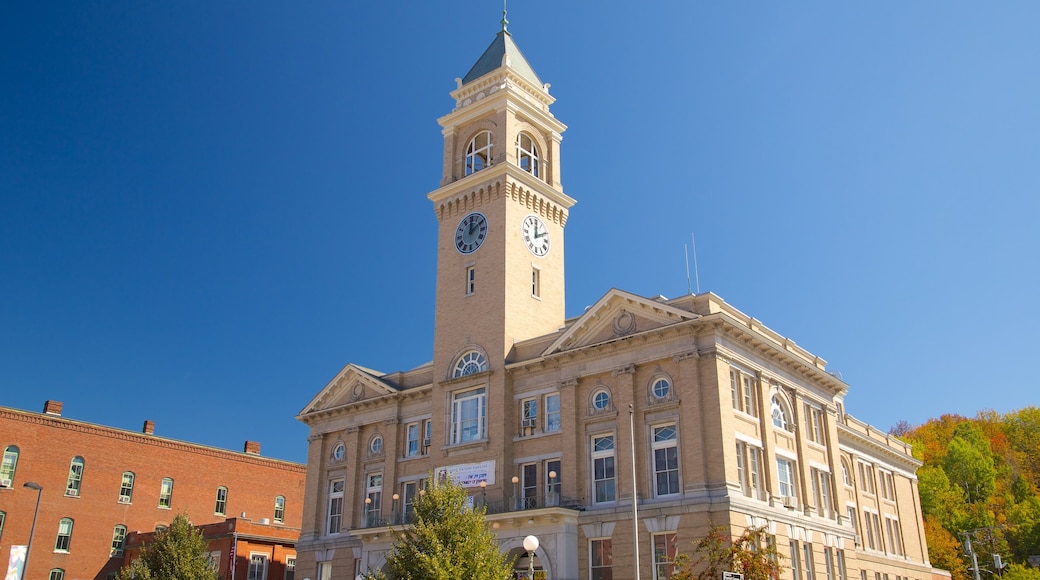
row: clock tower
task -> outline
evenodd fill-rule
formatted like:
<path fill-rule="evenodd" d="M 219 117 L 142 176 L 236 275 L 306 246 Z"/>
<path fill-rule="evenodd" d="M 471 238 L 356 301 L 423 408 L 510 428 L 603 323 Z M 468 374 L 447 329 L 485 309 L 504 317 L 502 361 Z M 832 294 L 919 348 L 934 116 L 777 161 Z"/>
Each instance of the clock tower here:
<path fill-rule="evenodd" d="M 441 186 L 429 194 L 439 223 L 434 360 L 434 382 L 488 369 L 501 370 L 515 342 L 554 332 L 564 324 L 564 231 L 569 209 L 576 201 L 564 194 L 560 179 L 560 140 L 566 127 L 552 116 L 549 106 L 555 101 L 515 44 L 503 21 L 502 30 L 451 94 L 456 103 L 453 111 L 438 120 L 445 140 Z"/>

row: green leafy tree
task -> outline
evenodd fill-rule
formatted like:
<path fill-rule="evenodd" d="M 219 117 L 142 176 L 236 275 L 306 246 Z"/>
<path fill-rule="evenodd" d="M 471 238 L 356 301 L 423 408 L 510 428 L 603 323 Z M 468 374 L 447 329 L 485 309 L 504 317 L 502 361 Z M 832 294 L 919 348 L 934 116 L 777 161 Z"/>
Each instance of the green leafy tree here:
<path fill-rule="evenodd" d="M 209 565 L 207 544 L 200 530 L 195 529 L 186 514 L 178 514 L 166 530 L 157 533 L 154 541 L 143 548 L 138 558 L 129 565 L 122 568 L 117 575 L 117 580 L 217 580 L 217 574 Z"/>
<path fill-rule="evenodd" d="M 680 554 L 675 560 L 672 580 L 720 580 L 724 571 L 741 572 L 746 580 L 778 580 L 782 570 L 780 563 L 782 556 L 778 553 L 774 542 L 770 540 L 764 528 L 748 528 L 736 538 L 731 537 L 721 526 L 712 525 L 705 536 L 698 541 L 695 548 L 696 560 L 684 554 Z"/>
<path fill-rule="evenodd" d="M 988 499 L 995 487 L 997 473 L 989 443 L 979 427 L 971 423 L 964 423 L 956 428 L 954 437 L 950 442 L 942 467 L 951 482 L 966 490 L 968 503 L 981 503 Z"/>
<path fill-rule="evenodd" d="M 1040 570 L 1027 565 L 1011 563 L 1002 575 L 1003 580 L 1040 580 Z"/>
<path fill-rule="evenodd" d="M 469 496 L 463 488 L 451 480 L 432 483 L 413 503 L 415 522 L 410 530 L 394 530 L 404 535 L 398 537 L 388 555 L 384 571 L 371 571 L 364 576 L 369 579 L 414 580 L 510 580 L 513 576 L 512 561 L 500 551 L 497 538 L 486 525 L 484 508 L 474 509 L 469 506 Z"/>

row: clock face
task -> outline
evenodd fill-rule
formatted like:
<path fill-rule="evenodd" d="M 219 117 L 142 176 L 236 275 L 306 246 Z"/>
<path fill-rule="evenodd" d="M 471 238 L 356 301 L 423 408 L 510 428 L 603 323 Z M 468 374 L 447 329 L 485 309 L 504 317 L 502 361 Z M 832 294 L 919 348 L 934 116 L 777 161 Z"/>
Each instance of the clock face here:
<path fill-rule="evenodd" d="M 455 233 L 455 244 L 457 251 L 463 254 L 469 254 L 477 250 L 483 242 L 488 232 L 488 227 L 486 217 L 482 214 L 478 212 L 473 212 L 464 217 L 460 222 Z"/>
<path fill-rule="evenodd" d="M 529 215 L 524 220 L 522 226 L 522 234 L 524 241 L 528 248 L 535 256 L 542 257 L 548 254 L 550 247 L 550 238 L 549 233 L 543 221 L 537 215 Z"/>

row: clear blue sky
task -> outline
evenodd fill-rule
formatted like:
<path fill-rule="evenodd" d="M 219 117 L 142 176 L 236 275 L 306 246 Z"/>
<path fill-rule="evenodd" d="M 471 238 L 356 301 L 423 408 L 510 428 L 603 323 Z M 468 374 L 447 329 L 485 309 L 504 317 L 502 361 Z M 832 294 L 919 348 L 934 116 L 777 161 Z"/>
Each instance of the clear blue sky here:
<path fill-rule="evenodd" d="M 448 94 L 495 36 L 501 14 L 498 2 L 254 2 L 12 2 L 0 18 L 0 405 L 39 411 L 45 399 L 62 400 L 68 417 L 136 430 L 149 418 L 161 435 L 237 450 L 247 438 L 263 442 L 263 455 L 304 461 L 307 429 L 292 418 L 347 361 L 390 372 L 422 364 L 432 357 L 436 221 L 425 194 L 439 186 L 442 140 L 436 119 L 453 108 Z M 710 291 L 822 357 L 849 382 L 848 412 L 883 429 L 948 413 L 1002 412 L 1040 403 L 1033 368 L 1040 343 L 1040 227 L 1040 2 L 1018 2 L 574 2 L 513 0 L 509 31 L 558 101 L 552 111 L 566 125 L 561 164 L 566 192 L 578 200 L 567 226 L 567 309 L 574 316 L 611 288 L 672 297 L 687 292 L 684 246 L 696 232 L 701 291 Z"/>

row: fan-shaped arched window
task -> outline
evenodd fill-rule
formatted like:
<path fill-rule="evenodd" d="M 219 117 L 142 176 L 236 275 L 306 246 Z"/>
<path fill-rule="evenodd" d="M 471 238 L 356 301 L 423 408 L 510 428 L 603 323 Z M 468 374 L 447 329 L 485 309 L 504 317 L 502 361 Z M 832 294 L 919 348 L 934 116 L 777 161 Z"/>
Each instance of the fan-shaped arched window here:
<path fill-rule="evenodd" d="M 786 431 L 792 431 L 791 415 L 786 403 L 780 395 L 773 395 L 771 402 L 771 413 L 773 425 Z"/>
<path fill-rule="evenodd" d="M 470 142 L 466 151 L 466 162 L 465 175 L 469 175 L 486 168 L 490 166 L 492 162 L 493 148 L 492 135 L 490 131 L 482 131 L 475 136 Z"/>
<path fill-rule="evenodd" d="M 529 134 L 521 132 L 517 138 L 517 162 L 520 168 L 538 177 L 540 169 L 540 161 L 538 155 L 537 146 L 534 140 Z"/>
<path fill-rule="evenodd" d="M 70 466 L 65 496 L 75 497 L 79 496 L 84 467 L 84 461 L 82 457 L 78 456 L 72 459 Z"/>
<path fill-rule="evenodd" d="M 19 455 L 19 447 L 11 445 L 5 448 L 0 467 L 0 487 L 5 487 L 9 488 L 13 486 L 13 482 L 17 466 Z"/>
<path fill-rule="evenodd" d="M 852 472 L 851 468 L 847 460 L 843 456 L 841 459 L 841 467 L 844 486 L 853 487 Z"/>
<path fill-rule="evenodd" d="M 486 371 L 488 367 L 486 359 L 481 352 L 474 350 L 466 353 L 460 357 L 454 368 L 453 374 L 453 378 L 456 378 L 468 375 Z"/>

